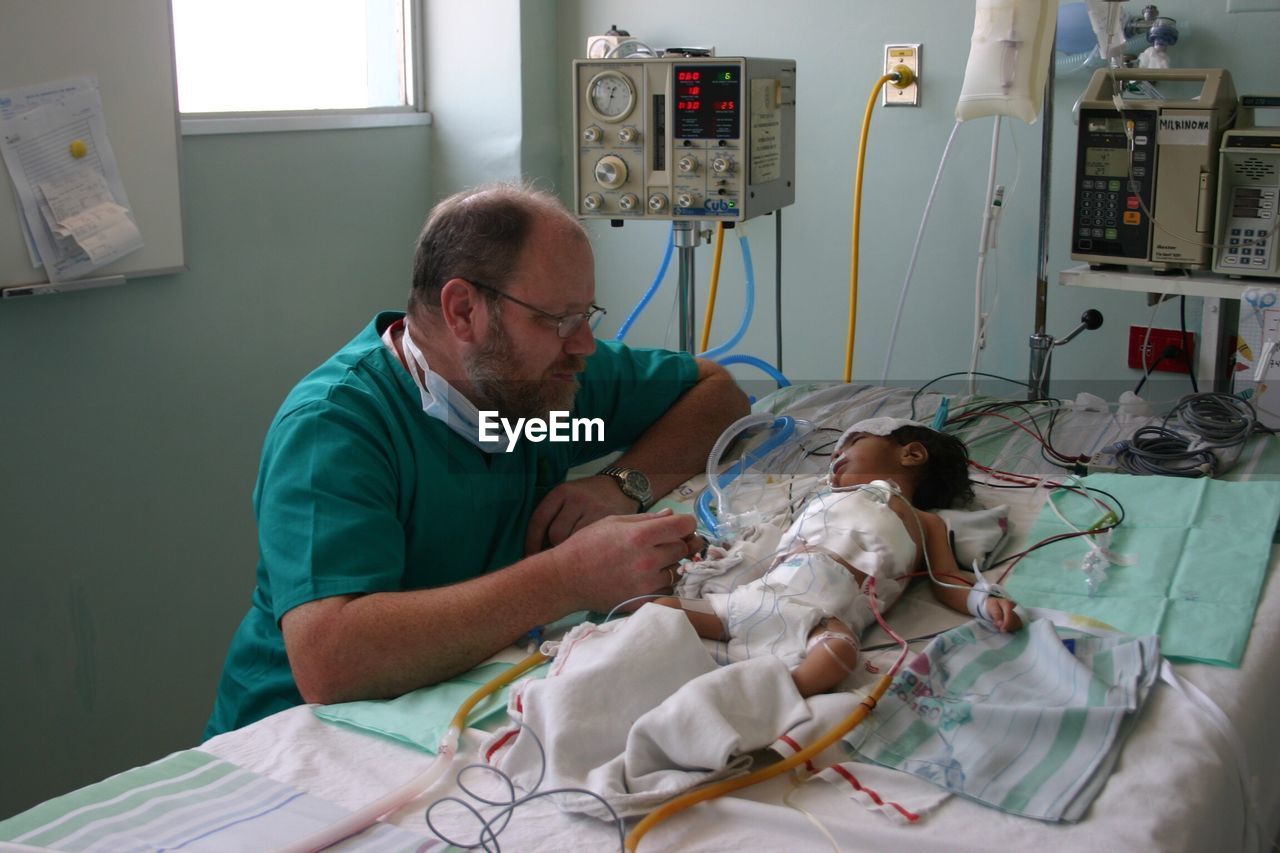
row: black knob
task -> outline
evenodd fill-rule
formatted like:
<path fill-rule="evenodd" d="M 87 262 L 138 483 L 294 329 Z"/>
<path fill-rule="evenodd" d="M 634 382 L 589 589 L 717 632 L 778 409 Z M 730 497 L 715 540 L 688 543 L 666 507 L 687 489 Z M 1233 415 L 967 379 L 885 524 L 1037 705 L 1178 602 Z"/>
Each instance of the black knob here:
<path fill-rule="evenodd" d="M 1103 323 L 1103 315 L 1097 309 L 1088 309 L 1081 315 L 1081 321 L 1088 330 L 1097 330 Z"/>

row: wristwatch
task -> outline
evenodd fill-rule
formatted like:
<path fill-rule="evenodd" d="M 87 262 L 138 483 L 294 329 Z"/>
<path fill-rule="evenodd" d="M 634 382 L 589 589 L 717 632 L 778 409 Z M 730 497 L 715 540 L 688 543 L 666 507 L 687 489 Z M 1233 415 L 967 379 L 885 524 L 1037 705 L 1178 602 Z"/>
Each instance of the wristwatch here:
<path fill-rule="evenodd" d="M 650 481 L 644 473 L 636 469 L 616 466 L 607 466 L 598 473 L 609 476 L 615 480 L 624 495 L 638 502 L 637 512 L 642 512 L 652 497 L 652 491 Z"/>

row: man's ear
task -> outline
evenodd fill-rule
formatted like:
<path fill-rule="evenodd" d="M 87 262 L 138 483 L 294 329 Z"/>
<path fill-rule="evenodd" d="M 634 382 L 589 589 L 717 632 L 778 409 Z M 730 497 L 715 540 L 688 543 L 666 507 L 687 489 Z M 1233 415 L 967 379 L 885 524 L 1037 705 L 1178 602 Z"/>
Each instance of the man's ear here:
<path fill-rule="evenodd" d="M 443 285 L 440 294 L 441 315 L 445 325 L 459 341 L 470 343 L 475 341 L 478 335 L 478 326 L 484 322 L 481 313 L 487 320 L 487 313 L 482 310 L 482 301 L 475 289 L 466 280 L 459 278 L 452 278 Z"/>
<path fill-rule="evenodd" d="M 913 467 L 927 464 L 929 457 L 928 449 L 920 441 L 912 441 L 900 448 L 900 461 L 906 467 Z"/>

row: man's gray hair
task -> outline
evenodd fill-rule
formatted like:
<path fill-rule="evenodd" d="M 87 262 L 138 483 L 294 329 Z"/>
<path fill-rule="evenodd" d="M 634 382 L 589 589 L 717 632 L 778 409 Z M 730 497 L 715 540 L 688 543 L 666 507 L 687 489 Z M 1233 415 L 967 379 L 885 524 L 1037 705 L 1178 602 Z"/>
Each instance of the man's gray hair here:
<path fill-rule="evenodd" d="M 422 310 L 434 312 L 439 309 L 441 288 L 452 278 L 462 278 L 502 290 L 515 270 L 520 254 L 537 220 L 543 216 L 559 217 L 570 227 L 585 235 L 577 221 L 554 194 L 527 185 L 496 183 L 465 190 L 440 201 L 430 213 L 417 242 L 409 304 L 411 316 Z M 481 290 L 486 299 L 497 298 Z"/>

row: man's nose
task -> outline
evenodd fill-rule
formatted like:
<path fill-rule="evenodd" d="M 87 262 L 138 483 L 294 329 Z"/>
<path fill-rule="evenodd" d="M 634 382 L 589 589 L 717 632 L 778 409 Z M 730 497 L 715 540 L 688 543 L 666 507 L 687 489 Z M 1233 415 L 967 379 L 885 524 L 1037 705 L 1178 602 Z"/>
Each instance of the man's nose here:
<path fill-rule="evenodd" d="M 563 349 L 566 354 L 588 356 L 595 352 L 596 346 L 596 341 L 588 322 L 583 322 L 569 337 L 564 339 Z"/>

